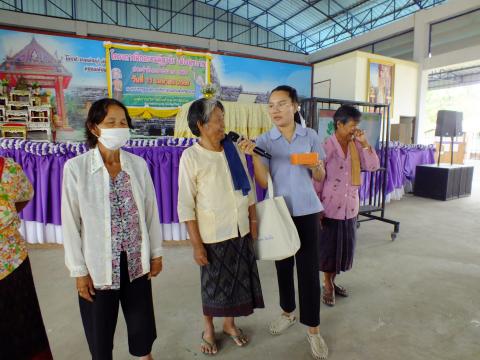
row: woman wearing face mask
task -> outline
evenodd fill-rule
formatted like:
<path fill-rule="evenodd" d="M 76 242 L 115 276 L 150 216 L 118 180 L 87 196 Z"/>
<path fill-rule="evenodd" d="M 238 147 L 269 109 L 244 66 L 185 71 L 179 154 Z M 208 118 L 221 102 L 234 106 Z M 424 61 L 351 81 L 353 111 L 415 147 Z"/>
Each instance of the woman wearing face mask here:
<path fill-rule="evenodd" d="M 144 359 L 151 359 L 151 349 L 156 336 L 156 332 L 150 279 L 162 271 L 162 236 L 154 187 L 145 160 L 120 149 L 130 138 L 131 120 L 124 105 L 113 99 L 103 99 L 95 102 L 90 108 L 86 122 L 86 135 L 90 151 L 65 163 L 62 196 L 62 223 L 66 264 L 71 276 L 76 278 L 76 287 L 78 292 L 81 317 L 92 358 L 104 360 L 112 359 L 113 341 L 120 302 L 127 326 L 129 350 L 132 355 Z"/>
<path fill-rule="evenodd" d="M 361 117 L 360 111 L 351 106 L 343 105 L 333 114 L 335 133 L 325 141 L 324 148 L 326 155 L 326 177 L 323 182 L 314 184 L 318 194 L 325 208 L 324 215 L 322 221 L 323 227 L 319 247 L 319 257 L 320 271 L 324 272 L 324 290 L 322 298 L 322 302 L 329 306 L 335 306 L 335 295 L 345 297 L 349 295 L 346 289 L 335 282 L 337 274 L 352 269 L 356 238 L 356 229 L 359 206 L 359 199 L 358 190 L 361 183 L 360 173 L 362 169 L 366 171 L 376 171 L 379 167 L 379 158 L 368 142 L 365 133 L 357 127 Z"/>
<path fill-rule="evenodd" d="M 320 182 L 325 174 L 322 161 L 308 166 L 290 164 L 290 155 L 296 153 L 317 153 L 321 159 L 325 156 L 318 136 L 312 129 L 303 128 L 299 123 L 297 90 L 289 86 L 279 86 L 272 91 L 269 100 L 269 113 L 274 125 L 270 131 L 260 136 L 255 144 L 248 140 L 242 140 L 238 146 L 244 152 L 253 156 L 256 183 L 266 189 L 269 172 L 272 177 L 275 196 L 284 197 L 300 237 L 301 247 L 295 256 L 276 262 L 277 275 L 280 298 L 280 306 L 283 312 L 269 325 L 270 332 L 274 335 L 281 334 L 297 322 L 294 313 L 295 308 L 294 267 L 296 262 L 299 292 L 300 322 L 308 327 L 307 338 L 310 344 L 312 354 L 315 359 L 326 359 L 328 355 L 328 348 L 320 333 L 320 283 L 318 269 L 318 245 L 320 212 L 323 208 L 314 190 L 312 178 Z M 271 161 L 260 157 L 252 151 L 256 145 L 272 155 Z"/>

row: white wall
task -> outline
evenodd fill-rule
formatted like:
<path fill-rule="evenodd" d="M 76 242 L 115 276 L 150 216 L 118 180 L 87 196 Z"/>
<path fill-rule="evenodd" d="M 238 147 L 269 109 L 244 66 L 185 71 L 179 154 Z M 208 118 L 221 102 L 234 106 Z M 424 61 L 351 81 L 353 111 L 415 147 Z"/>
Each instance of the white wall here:
<path fill-rule="evenodd" d="M 356 66 L 357 70 L 357 75 L 355 83 L 355 93 L 356 95 L 355 100 L 360 101 L 368 101 L 367 94 L 368 69 L 368 58 L 361 56 L 359 52 L 356 52 L 357 56 Z M 394 97 L 396 94 L 394 91 Z"/>
<path fill-rule="evenodd" d="M 355 56 L 343 56 L 332 61 L 328 61 L 324 63 L 316 64 L 314 68 L 314 92 L 313 96 L 319 97 L 323 96 L 315 92 L 315 83 L 327 80 L 330 80 L 331 85 L 330 94 L 330 98 L 350 100 L 355 100 L 356 66 L 356 60 Z"/>
<path fill-rule="evenodd" d="M 419 68 L 417 64 L 410 66 L 403 64 L 396 67 L 395 76 L 395 88 L 394 92 L 395 96 L 395 101 L 393 119 L 392 123 L 399 123 L 400 116 L 416 116 L 417 110 L 417 99 L 418 87 L 417 83 Z"/>
<path fill-rule="evenodd" d="M 346 100 L 363 101 L 367 101 L 368 59 L 375 59 L 393 63 L 395 64 L 394 82 L 394 98 L 392 123 L 398 123 L 400 116 L 415 116 L 417 109 L 417 94 L 418 64 L 412 62 L 356 51 L 339 57 L 315 64 L 314 69 L 314 83 L 331 79 L 331 98 Z M 314 90 L 314 96 L 320 96 Z"/>

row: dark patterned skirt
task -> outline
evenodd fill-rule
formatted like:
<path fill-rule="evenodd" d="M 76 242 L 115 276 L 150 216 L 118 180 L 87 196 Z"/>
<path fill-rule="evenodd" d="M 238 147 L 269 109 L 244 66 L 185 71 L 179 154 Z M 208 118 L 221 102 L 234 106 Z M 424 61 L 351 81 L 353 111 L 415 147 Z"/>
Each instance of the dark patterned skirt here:
<path fill-rule="evenodd" d="M 205 316 L 220 317 L 233 317 L 246 316 L 252 314 L 255 308 L 264 308 L 264 303 L 256 260 L 251 237 L 248 235 L 242 238 L 240 237 L 213 244 L 205 244 L 209 264 L 201 267 L 201 289 L 203 312 Z"/>
<path fill-rule="evenodd" d="M 0 351 L 0 359 L 31 360 L 49 360 L 53 359 L 41 314 L 39 305 L 34 285 L 29 258 L 27 257 L 21 265 L 5 278 L 0 281 L 0 341 L 2 344 Z"/>
<path fill-rule="evenodd" d="M 323 272 L 334 273 L 338 274 L 352 269 L 356 242 L 356 230 L 357 222 L 356 218 L 344 220 L 340 220 L 324 218 L 322 222 L 322 228 L 319 244 L 319 270 Z"/>

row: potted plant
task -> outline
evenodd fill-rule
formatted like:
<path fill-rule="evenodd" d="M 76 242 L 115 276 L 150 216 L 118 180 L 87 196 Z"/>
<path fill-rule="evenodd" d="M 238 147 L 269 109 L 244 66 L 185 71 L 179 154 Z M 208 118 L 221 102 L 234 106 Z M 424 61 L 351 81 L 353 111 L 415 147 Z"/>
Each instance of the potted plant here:
<path fill-rule="evenodd" d="M 32 90 L 32 92 L 34 95 L 38 95 L 40 90 L 40 84 L 37 82 L 33 82 L 31 86 Z"/>
<path fill-rule="evenodd" d="M 8 92 L 9 80 L 6 78 L 5 78 L 1 80 L 2 92 L 2 93 L 6 95 Z"/>

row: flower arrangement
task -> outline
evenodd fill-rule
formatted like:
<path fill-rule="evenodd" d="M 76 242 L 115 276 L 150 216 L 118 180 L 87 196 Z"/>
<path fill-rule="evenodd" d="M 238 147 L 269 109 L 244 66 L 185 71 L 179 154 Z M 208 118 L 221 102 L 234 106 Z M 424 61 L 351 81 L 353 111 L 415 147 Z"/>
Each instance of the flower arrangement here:
<path fill-rule="evenodd" d="M 213 84 L 207 84 L 202 87 L 201 92 L 205 97 L 205 98 L 209 99 L 213 97 L 214 97 L 218 90 L 217 86 Z"/>

